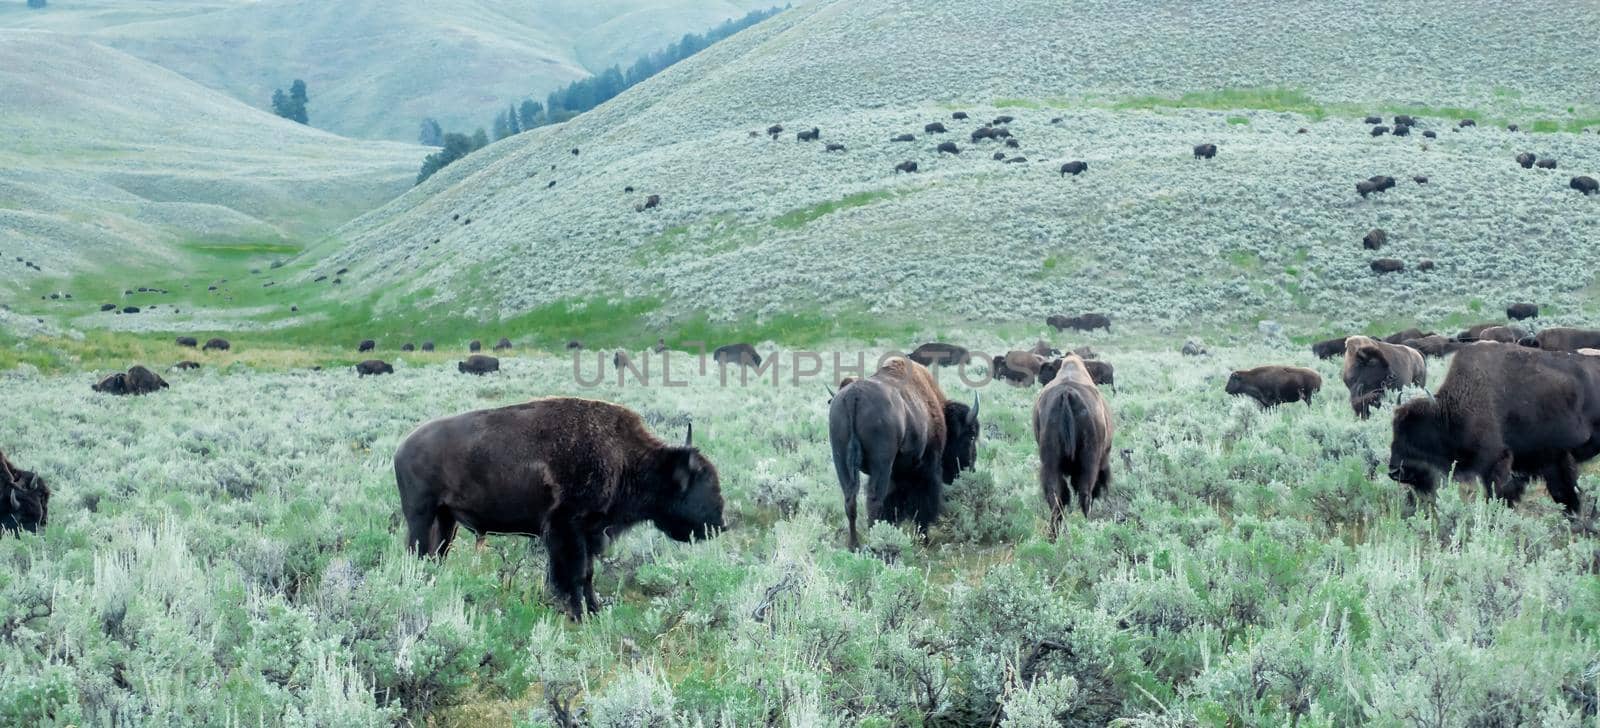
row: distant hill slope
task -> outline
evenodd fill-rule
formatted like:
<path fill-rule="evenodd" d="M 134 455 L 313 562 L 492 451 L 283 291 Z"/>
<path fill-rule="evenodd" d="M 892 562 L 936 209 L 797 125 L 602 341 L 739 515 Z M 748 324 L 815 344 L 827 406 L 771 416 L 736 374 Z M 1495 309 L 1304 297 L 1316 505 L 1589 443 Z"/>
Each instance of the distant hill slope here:
<path fill-rule="evenodd" d="M 1105 310 L 1123 319 L 1175 326 L 1271 317 L 1325 324 L 1496 308 L 1512 297 L 1580 302 L 1600 257 L 1600 201 L 1566 189 L 1571 174 L 1600 174 L 1600 142 L 1580 126 L 1600 126 L 1593 104 L 1600 67 L 1569 61 L 1595 56 L 1600 8 L 1545 0 L 1529 4 L 1360 2 L 1286 5 L 1264 1 L 1147 4 L 1037 0 L 911 4 L 889 0 L 826 0 L 801 6 L 723 42 L 575 121 L 494 144 L 340 232 L 349 247 L 323 265 L 355 268 L 350 296 L 387 292 L 397 303 L 421 292 L 438 304 L 488 315 L 592 298 L 655 300 L 660 323 L 698 314 L 722 321 L 800 312 L 1034 320 L 1054 311 Z M 1362 114 L 1421 113 L 1412 137 L 1371 137 Z M 1017 148 L 968 141 L 969 132 L 1000 114 L 1012 115 Z M 1377 255 L 1437 264 L 1436 270 L 1378 277 L 1367 265 Z M 1377 173 L 1398 177 L 1399 187 L 1363 201 L 1354 183 Z M 1511 159 L 1522 150 L 1560 158 L 1557 171 L 1520 169 Z M 1389 230 L 1389 248 L 1363 251 L 1361 236 L 1373 226 Z M 1507 121 L 1574 133 L 1511 133 L 1495 124 Z M 1214 160 L 1195 160 L 1190 147 L 1206 141 L 1222 148 Z M 1067 160 L 1087 160 L 1088 173 L 1065 178 L 1056 171 Z M 797 142 L 795 131 L 819 126 L 821 142 Z M 635 211 L 649 193 L 662 195 L 660 209 Z M 896 163 L 917 160 L 920 174 L 896 174 Z M 776 122 L 787 128 L 775 141 L 757 132 Z M 1454 132 L 1459 116 L 1476 116 L 1479 127 Z M 941 141 L 957 142 L 960 156 L 937 153 Z M 951 133 L 925 135 L 924 124 L 938 121 Z M 1529 17 L 1567 17 L 1567 22 L 1528 24 Z M 1026 163 L 996 162 L 996 152 Z"/>
<path fill-rule="evenodd" d="M 176 243 L 207 239 L 244 239 L 267 241 L 316 235 L 406 190 L 425 149 L 398 143 L 352 141 L 296 124 L 249 107 L 169 71 L 83 39 L 44 32 L 0 30 L 0 126 L 0 262 L 0 281 L 24 281 L 41 274 L 15 261 L 19 256 L 51 275 L 176 259 Z"/>
<path fill-rule="evenodd" d="M 704 31 L 722 21 L 772 4 L 771 0 L 561 0 L 534 2 L 507 0 L 454 0 L 444 3 L 421 0 L 260 0 L 256 2 L 178 2 L 170 10 L 152 8 L 168 4 L 129 0 L 86 0 L 88 8 L 65 3 L 29 13 L 18 7 L 0 10 L 0 27 L 40 27 L 66 33 L 91 33 L 96 40 L 170 69 L 258 108 L 266 108 L 272 92 L 299 77 L 309 82 L 311 125 L 346 136 L 414 141 L 422 118 L 434 117 L 450 130 L 487 126 L 495 113 L 528 96 L 538 99 L 561 85 L 660 48 L 687 33 Z"/>

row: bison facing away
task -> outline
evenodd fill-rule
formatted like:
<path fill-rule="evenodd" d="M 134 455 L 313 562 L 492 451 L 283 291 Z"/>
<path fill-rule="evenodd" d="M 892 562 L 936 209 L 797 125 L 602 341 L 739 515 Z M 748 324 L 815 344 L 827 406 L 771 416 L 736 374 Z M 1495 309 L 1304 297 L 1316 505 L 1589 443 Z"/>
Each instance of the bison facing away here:
<path fill-rule="evenodd" d="M 610 540 L 629 527 L 647 521 L 677 541 L 702 539 L 723 525 L 723 503 L 717 469 L 692 446 L 692 427 L 684 447 L 669 446 L 650 433 L 637 413 L 612 403 L 572 398 L 548 398 L 498 409 L 475 411 L 426 423 L 407 437 L 395 454 L 394 467 L 410 548 L 419 555 L 446 555 L 458 525 L 478 534 L 501 533 L 543 538 L 548 554 L 548 584 L 560 605 L 575 621 L 600 609 L 593 587 L 594 561 Z"/>
<path fill-rule="evenodd" d="M 9 532 L 19 534 L 23 531 L 34 533 L 48 523 L 48 504 L 51 493 L 44 480 L 32 472 L 16 467 L 0 451 L 0 537 Z"/>
<path fill-rule="evenodd" d="M 1059 375 L 1039 393 L 1033 410 L 1032 427 L 1041 462 L 1039 477 L 1044 499 L 1050 514 L 1048 532 L 1052 541 L 1056 538 L 1063 513 L 1070 505 L 1072 494 L 1076 492 L 1080 509 L 1087 519 L 1093 499 L 1103 496 L 1110 484 L 1110 452 L 1114 431 L 1110 410 L 1080 359 L 1072 354 L 1062 360 Z"/>
<path fill-rule="evenodd" d="M 1406 346 L 1386 343 L 1362 336 L 1354 336 L 1347 339 L 1342 378 L 1348 390 L 1353 411 L 1362 419 L 1369 417 L 1373 406 L 1380 403 L 1383 393 L 1390 390 L 1398 391 L 1409 385 L 1425 386 L 1427 374 L 1425 361 L 1421 353 Z"/>
<path fill-rule="evenodd" d="M 1019 386 L 1032 386 L 1037 380 L 1045 361 L 1043 357 L 1028 351 L 1014 350 L 1003 356 L 994 356 L 992 363 L 992 378 L 1003 379 Z"/>
<path fill-rule="evenodd" d="M 916 161 L 907 160 L 895 166 L 896 173 L 904 172 L 907 173 L 914 173 L 918 172 L 919 166 Z"/>
<path fill-rule="evenodd" d="M 382 375 L 395 373 L 392 366 L 385 361 L 373 359 L 375 360 L 368 360 L 358 363 L 355 368 L 359 377 Z"/>
<path fill-rule="evenodd" d="M 500 368 L 498 359 L 492 356 L 480 355 L 471 355 L 464 361 L 458 363 L 458 372 L 482 376 L 494 372 L 498 372 Z"/>
<path fill-rule="evenodd" d="M 836 473 L 844 499 L 850 549 L 858 548 L 857 502 L 861 473 L 867 474 L 867 524 L 880 520 L 895 522 L 910 519 L 924 532 L 939 516 L 943 503 L 943 486 L 954 482 L 960 471 L 974 467 L 979 426 L 977 398 L 972 408 L 947 400 L 927 369 L 903 357 L 890 358 L 873 376 L 851 382 L 834 397 L 829 406 L 829 436 Z"/>
<path fill-rule="evenodd" d="M 1322 387 L 1322 379 L 1318 373 L 1308 368 L 1284 366 L 1264 366 L 1251 369 L 1233 371 L 1226 384 L 1225 391 L 1232 396 L 1249 396 L 1264 407 L 1273 407 L 1277 405 L 1302 401 L 1310 406 L 1312 398 Z"/>
<path fill-rule="evenodd" d="M 1579 509 L 1577 465 L 1600 453 L 1600 360 L 1575 354 L 1545 352 L 1481 343 L 1464 347 L 1456 356 L 1436 396 L 1409 401 L 1394 413 L 1389 477 L 1412 488 L 1412 505 L 1416 495 L 1431 496 L 1436 487 L 1436 474 L 1453 470 L 1459 481 L 1480 480 L 1487 495 L 1515 503 L 1527 478 L 1542 477 L 1552 498 L 1572 514 Z"/>
<path fill-rule="evenodd" d="M 1342 356 L 1345 352 L 1346 342 L 1349 337 L 1337 337 L 1312 344 L 1312 352 L 1317 358 L 1325 360 L 1338 356 Z"/>
<path fill-rule="evenodd" d="M 930 342 L 919 346 L 907 356 L 911 360 L 926 367 L 930 367 L 943 365 L 948 366 L 968 365 L 972 357 L 967 349 L 958 345 Z"/>

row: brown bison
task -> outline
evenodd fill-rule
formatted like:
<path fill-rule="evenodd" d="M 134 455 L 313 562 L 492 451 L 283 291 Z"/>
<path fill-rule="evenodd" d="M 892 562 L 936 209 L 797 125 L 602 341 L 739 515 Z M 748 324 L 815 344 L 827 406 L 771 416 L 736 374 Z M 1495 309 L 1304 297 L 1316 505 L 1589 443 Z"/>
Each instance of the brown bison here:
<path fill-rule="evenodd" d="M 1531 318 L 1537 318 L 1539 315 L 1539 305 L 1532 303 L 1514 303 L 1507 306 L 1506 310 L 1506 314 L 1509 319 L 1521 321 Z"/>
<path fill-rule="evenodd" d="M 1525 169 L 1529 169 L 1532 168 L 1537 158 L 1533 153 L 1525 152 L 1516 155 L 1516 160 L 1519 165 Z"/>
<path fill-rule="evenodd" d="M 154 393 L 170 386 L 159 375 L 140 365 L 135 365 L 125 373 L 117 373 L 106 377 L 90 388 L 94 391 L 107 394 L 140 396 Z"/>
<path fill-rule="evenodd" d="M 1343 355 L 1345 351 L 1346 343 L 1348 337 L 1339 337 L 1317 342 L 1312 345 L 1312 352 L 1318 358 L 1324 360 Z"/>
<path fill-rule="evenodd" d="M 915 161 L 907 160 L 895 166 L 896 173 L 902 172 L 907 173 L 915 173 L 919 171 L 919 164 Z"/>
<path fill-rule="evenodd" d="M 1087 518 L 1093 500 L 1104 495 L 1110 484 L 1110 457 L 1114 428 L 1110 410 L 1080 358 L 1070 355 L 1063 359 L 1059 375 L 1039 393 L 1033 410 L 1032 427 L 1041 462 L 1040 481 L 1049 516 L 1048 537 L 1055 540 L 1065 510 L 1070 507 L 1072 495 L 1076 492 L 1081 513 Z"/>
<path fill-rule="evenodd" d="M 1353 411 L 1362 419 L 1369 417 L 1373 406 L 1380 404 L 1383 393 L 1389 390 L 1398 391 L 1409 385 L 1425 386 L 1427 374 L 1425 361 L 1421 353 L 1408 347 L 1382 342 L 1363 336 L 1354 336 L 1347 339 L 1342 378 L 1348 390 Z"/>
<path fill-rule="evenodd" d="M 501 337 L 494 347 L 494 351 L 507 351 L 512 349 L 513 345 L 509 338 Z"/>
<path fill-rule="evenodd" d="M 910 518 L 924 533 L 940 514 L 943 504 L 943 486 L 953 483 L 961 471 L 972 469 L 975 463 L 979 405 L 976 395 L 972 407 L 948 401 L 927 369 L 905 358 L 893 357 L 870 377 L 852 382 L 831 400 L 829 415 L 829 436 L 835 468 L 844 499 L 850 549 L 858 548 L 857 503 L 861 473 L 867 474 L 867 524 L 880 520 L 898 522 Z"/>
<path fill-rule="evenodd" d="M 1569 183 L 1569 187 L 1586 195 L 1596 194 L 1600 189 L 1600 182 L 1589 176 L 1575 176 L 1570 179 Z"/>
<path fill-rule="evenodd" d="M 481 341 L 476 339 L 469 342 L 469 352 L 474 353 L 482 351 L 483 346 Z"/>
<path fill-rule="evenodd" d="M 1264 366 L 1232 372 L 1225 386 L 1226 393 L 1233 396 L 1249 396 L 1263 406 L 1269 408 L 1282 404 L 1303 401 L 1309 408 L 1313 396 L 1319 391 L 1323 380 L 1317 372 L 1306 368 L 1286 366 Z"/>
<path fill-rule="evenodd" d="M 1109 332 L 1111 328 L 1111 321 L 1106 314 L 1090 313 L 1074 316 L 1054 315 L 1047 317 L 1046 323 L 1059 331 L 1070 328 L 1077 331 L 1092 331 L 1099 328 L 1103 328 Z"/>
<path fill-rule="evenodd" d="M 797 133 L 797 140 L 802 142 L 815 141 L 820 139 L 820 131 L 816 126 L 809 130 L 804 130 Z"/>
<path fill-rule="evenodd" d="M 943 133 L 947 132 L 946 126 L 939 122 L 934 122 L 925 125 L 924 129 L 925 133 Z"/>
<path fill-rule="evenodd" d="M 210 338 L 201 349 L 205 351 L 229 351 L 232 347 L 228 340 L 220 338 Z"/>
<path fill-rule="evenodd" d="M 1114 366 L 1108 362 L 1094 360 L 1084 357 L 1081 349 L 1073 352 L 1074 356 L 1078 357 L 1089 374 L 1092 381 L 1098 386 L 1109 386 L 1114 393 L 1116 391 Z M 1058 359 L 1044 363 L 1041 367 L 1037 380 L 1043 385 L 1047 385 L 1055 379 L 1064 365 L 1064 359 Z"/>
<path fill-rule="evenodd" d="M 1372 271 L 1377 274 L 1385 274 L 1405 271 L 1405 265 L 1402 261 L 1390 258 L 1377 259 L 1372 260 L 1369 265 Z"/>
<path fill-rule="evenodd" d="M 1476 340 L 1508 344 L 1516 344 L 1528 336 L 1527 332 L 1519 327 L 1511 326 L 1496 326 L 1481 330 Z"/>
<path fill-rule="evenodd" d="M 939 144 L 936 150 L 939 153 L 946 153 L 959 155 L 960 151 L 959 147 L 953 142 L 946 141 Z"/>
<path fill-rule="evenodd" d="M 395 373 L 392 366 L 385 361 L 373 359 L 375 360 L 368 360 L 358 363 L 355 368 L 359 377 L 383 375 Z"/>
<path fill-rule="evenodd" d="M 998 126 L 1006 125 L 1015 121 L 1015 117 L 1008 115 L 1001 115 L 992 120 L 991 125 Z"/>
<path fill-rule="evenodd" d="M 957 111 L 952 113 L 952 119 L 957 120 L 967 120 L 969 117 L 968 113 L 963 111 Z"/>
<path fill-rule="evenodd" d="M 175 364 L 172 368 L 181 371 L 187 371 L 199 369 L 203 366 L 202 365 L 191 360 L 184 360 Z"/>
<path fill-rule="evenodd" d="M 1558 166 L 1557 160 L 1553 158 L 1542 158 L 1535 163 L 1535 167 L 1542 169 L 1556 169 Z"/>
<path fill-rule="evenodd" d="M 1007 381 L 1020 386 L 1031 386 L 1037 381 L 1041 368 L 1045 363 L 1044 357 L 1027 351 L 1013 350 L 1002 356 L 993 357 L 991 374 L 994 379 Z"/>
<path fill-rule="evenodd" d="M 841 143 L 827 143 L 824 148 L 826 152 L 842 152 L 847 150 L 845 145 Z"/>
<path fill-rule="evenodd" d="M 430 341 L 424 341 L 421 346 L 421 351 L 426 352 L 432 352 L 436 349 L 435 345 L 433 341 L 429 340 Z"/>
<path fill-rule="evenodd" d="M 15 466 L 0 451 L 0 537 L 9 532 L 20 535 L 23 530 L 34 534 L 48 523 L 48 504 L 51 493 L 44 480 L 34 473 Z"/>
<path fill-rule="evenodd" d="M 485 355 L 472 355 L 462 362 L 458 362 L 458 372 L 480 376 L 499 371 L 500 365 L 498 358 Z"/>
<path fill-rule="evenodd" d="M 630 355 L 625 351 L 620 349 L 614 352 L 612 361 L 614 369 L 619 371 L 632 366 L 632 360 Z"/>
<path fill-rule="evenodd" d="M 747 343 L 738 343 L 718 347 L 713 353 L 713 361 L 722 364 L 737 364 L 741 366 L 750 366 L 759 367 L 763 359 L 753 346 Z"/>
<path fill-rule="evenodd" d="M 1466 342 L 1471 342 L 1479 340 L 1483 332 L 1503 325 L 1496 322 L 1486 322 L 1469 326 L 1468 328 L 1456 334 L 1454 338 L 1459 341 Z"/>
<path fill-rule="evenodd" d="M 692 444 L 692 425 L 684 447 L 671 447 L 651 434 L 637 414 L 616 404 L 575 398 L 548 398 L 497 409 L 477 411 L 430 421 L 408 435 L 394 456 L 395 474 L 411 550 L 421 556 L 446 554 L 459 525 L 477 534 L 500 533 L 542 538 L 548 554 L 548 583 L 557 601 L 575 621 L 600 610 L 593 586 L 594 562 L 611 538 L 646 520 L 677 541 L 701 539 L 723 526 L 723 502 L 717 470 Z"/>
<path fill-rule="evenodd" d="M 402 345 L 400 350 L 403 352 L 413 352 L 417 349 L 414 344 L 409 342 Z"/>
<path fill-rule="evenodd" d="M 1039 340 L 1028 350 L 1029 352 L 1045 358 L 1053 358 L 1060 357 L 1062 352 L 1060 350 L 1044 340 Z"/>
<path fill-rule="evenodd" d="M 1369 134 L 1374 137 L 1381 136 L 1390 132 L 1390 127 L 1383 125 L 1373 126 Z"/>
<path fill-rule="evenodd" d="M 1207 143 L 1194 146 L 1193 153 L 1194 158 L 1199 159 L 1213 159 L 1217 152 L 1217 147 L 1215 144 Z"/>
<path fill-rule="evenodd" d="M 1431 496 L 1436 488 L 1437 474 L 1453 470 L 1458 481 L 1480 480 L 1487 496 L 1516 502 L 1528 477 L 1543 478 L 1551 496 L 1571 514 L 1578 511 L 1577 465 L 1600 453 L 1600 360 L 1575 354 L 1537 351 L 1489 344 L 1474 344 L 1459 350 L 1436 396 L 1412 400 L 1399 408 L 1394 415 L 1389 474 L 1392 480 L 1412 487 L 1410 502 L 1414 505 L 1417 496 Z"/>
<path fill-rule="evenodd" d="M 644 202 L 636 207 L 636 211 L 641 212 L 646 210 L 655 209 L 659 207 L 661 203 L 661 198 L 659 194 L 652 194 L 647 196 Z"/>
<path fill-rule="evenodd" d="M 930 342 L 919 346 L 907 356 L 910 360 L 926 367 L 932 367 L 938 365 L 966 365 L 970 363 L 971 357 L 967 349 L 958 345 Z"/>
<path fill-rule="evenodd" d="M 362 340 L 358 345 L 358 353 L 368 352 L 374 350 L 376 345 L 374 340 Z"/>
<path fill-rule="evenodd" d="M 1440 358 L 1455 351 L 1462 345 L 1459 341 L 1436 334 L 1408 339 L 1400 343 L 1421 353 L 1426 357 Z"/>
<path fill-rule="evenodd" d="M 1060 176 L 1063 177 L 1070 174 L 1075 176 L 1087 170 L 1088 164 L 1083 161 L 1070 161 L 1063 164 L 1060 168 Z"/>
<path fill-rule="evenodd" d="M 1362 241 L 1364 249 L 1371 250 L 1377 250 L 1384 246 L 1387 242 L 1387 232 L 1379 228 L 1373 228 L 1367 232 Z"/>
<path fill-rule="evenodd" d="M 177 346 L 188 348 L 196 348 L 199 344 L 196 338 L 192 337 L 182 336 L 181 337 L 177 337 L 175 341 Z"/>
<path fill-rule="evenodd" d="M 891 138 L 891 142 L 911 142 L 915 141 L 915 135 L 908 133 L 902 133 L 904 134 L 897 135 Z"/>
<path fill-rule="evenodd" d="M 1552 351 L 1562 351 L 1569 352 L 1585 348 L 1600 348 L 1600 331 L 1560 327 L 1541 330 L 1536 336 L 1526 337 L 1519 342 L 1522 346 Z"/>

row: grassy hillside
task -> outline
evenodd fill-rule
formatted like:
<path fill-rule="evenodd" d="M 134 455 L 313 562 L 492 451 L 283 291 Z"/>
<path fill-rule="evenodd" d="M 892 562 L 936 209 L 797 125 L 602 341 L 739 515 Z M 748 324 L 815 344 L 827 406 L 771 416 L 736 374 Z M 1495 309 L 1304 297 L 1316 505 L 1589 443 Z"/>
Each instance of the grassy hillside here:
<path fill-rule="evenodd" d="M 415 141 L 421 119 L 432 116 L 451 130 L 487 126 L 495 113 L 528 96 L 539 99 L 561 85 L 660 47 L 686 33 L 702 31 L 726 19 L 770 4 L 769 0 L 624 0 L 537 2 L 471 0 L 443 5 L 423 0 L 267 0 L 245 3 L 185 4 L 186 12 L 156 12 L 134 8 L 158 3 L 107 0 L 105 12 L 90 13 L 68 8 L 64 17 L 51 17 L 56 7 L 36 14 L 5 13 L 0 20 L 91 33 L 95 39 L 172 70 L 259 108 L 267 108 L 272 91 L 299 77 L 309 82 L 312 125 L 352 137 Z M 112 7 L 128 8 L 122 22 L 112 21 Z"/>
<path fill-rule="evenodd" d="M 351 298 L 388 295 L 408 309 L 422 301 L 491 318 L 576 300 L 654 301 L 651 321 L 660 328 L 699 315 L 723 322 L 788 315 L 1033 320 L 1061 311 L 1106 310 L 1127 323 L 1159 329 L 1217 328 L 1269 317 L 1307 329 L 1344 330 L 1388 319 L 1436 319 L 1498 309 L 1512 298 L 1538 300 L 1575 315 L 1587 304 L 1600 251 L 1586 231 L 1600 228 L 1600 201 L 1566 189 L 1570 175 L 1600 173 L 1600 114 L 1592 95 L 1600 70 L 1564 60 L 1596 50 L 1583 22 L 1527 25 L 1528 14 L 1553 17 L 1595 10 L 1548 2 L 1514 8 L 1488 3 L 1283 5 L 1257 2 L 1143 6 L 1109 2 L 1018 2 L 999 14 L 989 3 L 955 2 L 914 9 L 886 0 L 810 3 L 729 40 L 571 123 L 492 146 L 339 233 L 349 247 L 321 268 L 351 267 Z M 1438 265 L 1433 272 L 1374 277 L 1360 237 L 1373 226 L 1390 231 L 1388 256 Z M 1017 150 L 966 139 L 980 121 L 1012 114 Z M 1371 137 L 1362 116 L 1418 114 L 1423 120 L 1410 137 Z M 1367 200 L 1355 196 L 1354 183 L 1377 173 L 1398 177 L 1401 186 Z M 1520 150 L 1559 158 L 1559 170 L 1523 170 L 1511 160 Z M 1066 160 L 1088 160 L 1089 173 L 1064 180 L 1056 170 Z M 1195 160 L 1189 149 L 1202 141 L 1220 145 L 1216 160 Z M 822 143 L 797 143 L 794 131 L 821 128 Z M 661 194 L 661 209 L 635 212 L 646 194 Z M 756 132 L 776 122 L 788 128 L 775 142 Z M 938 120 L 952 129 L 948 135 L 924 135 L 923 125 Z M 1348 57 L 1345 38 L 1362 38 L 1360 62 Z M 920 162 L 919 175 L 893 172 L 906 159 Z M 956 141 L 960 157 L 934 151 L 940 141 Z M 892 144 L 889 137 L 907 131 L 917 141 Z M 1460 58 L 1474 58 L 1472 74 L 1459 73 Z M 844 143 L 847 152 L 824 153 L 825 142 Z M 996 151 L 1027 163 L 995 162 Z M 1464 116 L 1480 125 L 1455 132 Z"/>
<path fill-rule="evenodd" d="M 56 291 L 72 289 L 51 283 L 67 275 L 110 275 L 127 278 L 116 283 L 142 285 L 135 276 L 155 270 L 170 275 L 194 247 L 216 241 L 281 247 L 280 254 L 407 189 L 425 149 L 407 144 L 353 141 L 288 122 L 240 103 L 164 69 L 85 40 L 53 33 L 0 30 L 0 123 L 7 131 L 0 153 L 0 281 Z"/>

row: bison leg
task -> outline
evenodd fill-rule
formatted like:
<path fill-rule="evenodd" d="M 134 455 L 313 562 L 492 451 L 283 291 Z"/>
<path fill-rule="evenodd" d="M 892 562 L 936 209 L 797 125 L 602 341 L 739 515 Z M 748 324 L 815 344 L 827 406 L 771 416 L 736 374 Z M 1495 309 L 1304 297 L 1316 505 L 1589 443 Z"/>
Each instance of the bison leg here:
<path fill-rule="evenodd" d="M 867 526 L 885 518 L 885 503 L 895 485 L 893 475 L 893 457 L 892 452 L 889 457 L 874 456 L 868 466 L 868 478 L 866 498 L 867 512 Z M 859 547 L 859 539 L 854 516 L 854 494 L 849 494 L 847 512 L 850 525 L 850 547 L 853 551 Z"/>
<path fill-rule="evenodd" d="M 584 594 L 585 574 L 591 572 L 592 565 L 584 536 L 570 525 L 556 525 L 565 522 L 570 523 L 569 519 L 552 518 L 544 539 L 548 555 L 548 584 L 557 602 L 574 621 L 581 621 L 584 614 Z"/>
<path fill-rule="evenodd" d="M 1080 509 L 1087 520 L 1102 466 L 1095 458 L 1088 457 L 1075 464 L 1075 468 L 1072 474 L 1072 484 L 1078 498 Z"/>
<path fill-rule="evenodd" d="M 1578 485 L 1577 466 L 1570 454 L 1546 467 L 1544 474 L 1547 489 L 1553 499 L 1564 507 L 1565 512 L 1570 516 L 1577 515 L 1581 507 Z"/>
<path fill-rule="evenodd" d="M 1503 451 L 1484 473 L 1482 477 L 1486 501 L 1496 498 L 1502 492 L 1509 492 L 1508 486 L 1513 480 L 1512 470 L 1513 460 L 1510 451 Z"/>
<path fill-rule="evenodd" d="M 583 578 L 583 595 L 587 612 L 591 614 L 600 612 L 600 602 L 594 590 L 593 581 L 595 571 L 594 566 L 595 560 L 603 553 L 606 542 L 606 537 L 603 530 L 588 534 L 586 547 L 589 557 L 586 561 L 586 567 Z"/>
<path fill-rule="evenodd" d="M 437 510 L 430 542 L 430 553 L 436 554 L 441 560 L 445 557 L 457 533 L 458 525 L 454 514 L 447 508 L 442 507 Z"/>
<path fill-rule="evenodd" d="M 1104 496 L 1109 489 L 1111 481 L 1111 472 L 1108 462 L 1102 462 L 1095 483 L 1092 494 L 1095 499 L 1099 499 Z"/>
<path fill-rule="evenodd" d="M 436 524 L 436 509 L 432 503 L 406 506 L 404 515 L 408 529 L 408 548 L 419 557 L 426 557 L 434 554 L 434 532 Z"/>
<path fill-rule="evenodd" d="M 1069 505 L 1070 493 L 1056 458 L 1047 457 L 1041 462 L 1040 477 L 1041 488 L 1048 511 L 1048 538 L 1053 542 L 1057 539 L 1064 510 Z"/>

